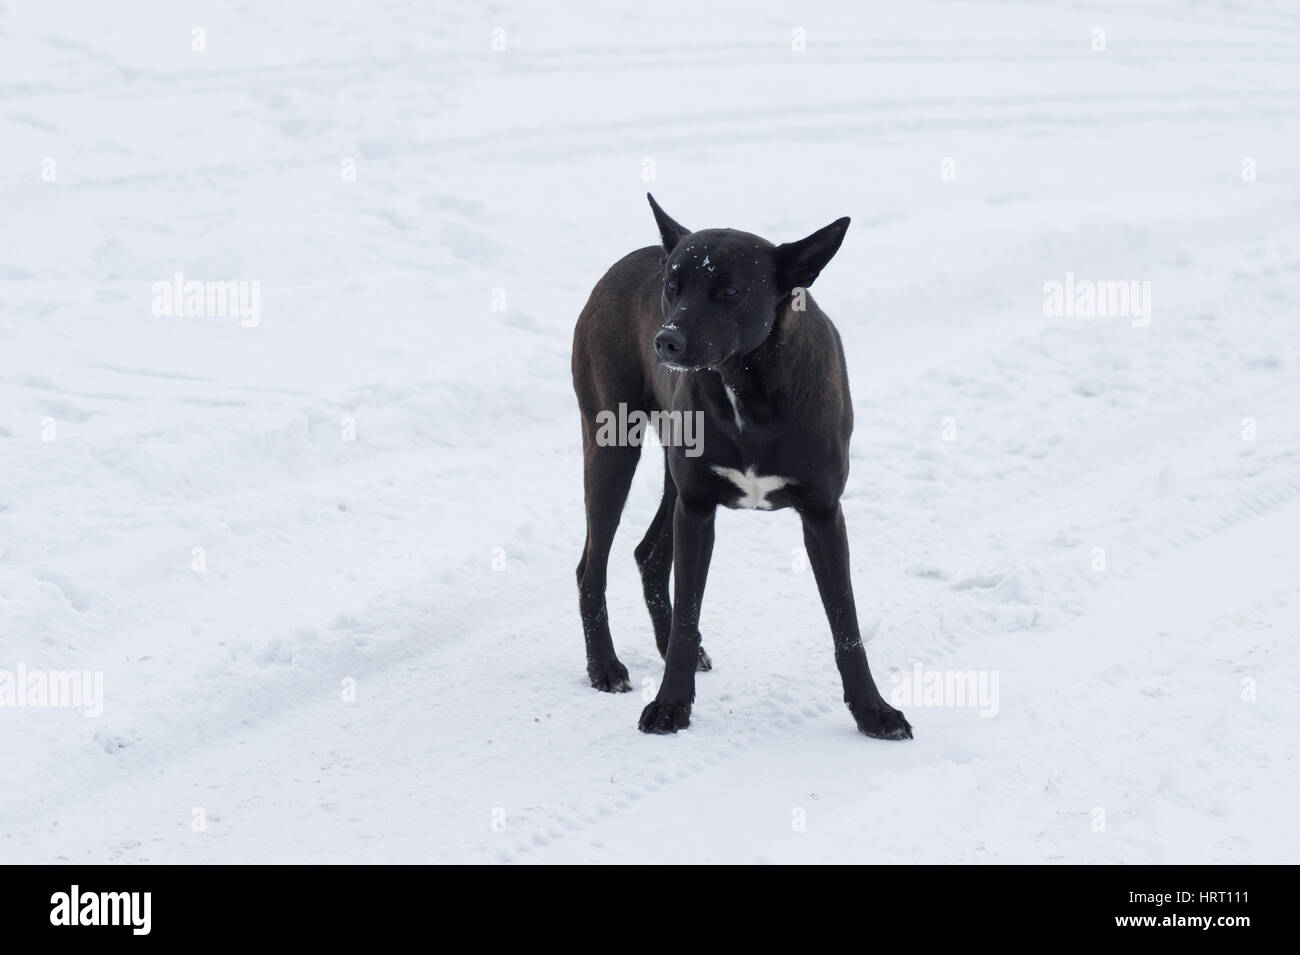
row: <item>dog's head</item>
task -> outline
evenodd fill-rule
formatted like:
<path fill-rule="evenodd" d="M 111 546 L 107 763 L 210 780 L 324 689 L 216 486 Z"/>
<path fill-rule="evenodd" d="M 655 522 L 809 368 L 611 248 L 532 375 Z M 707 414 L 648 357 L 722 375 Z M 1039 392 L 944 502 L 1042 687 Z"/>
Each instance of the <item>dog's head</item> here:
<path fill-rule="evenodd" d="M 777 245 L 752 234 L 725 228 L 691 232 L 669 217 L 648 194 L 666 254 L 661 296 L 663 326 L 653 341 L 657 359 L 663 365 L 678 370 L 695 370 L 716 367 L 732 358 L 746 355 L 764 342 L 772 330 L 783 302 L 796 290 L 809 287 L 839 248 L 850 221 L 846 216 L 799 241 Z"/>

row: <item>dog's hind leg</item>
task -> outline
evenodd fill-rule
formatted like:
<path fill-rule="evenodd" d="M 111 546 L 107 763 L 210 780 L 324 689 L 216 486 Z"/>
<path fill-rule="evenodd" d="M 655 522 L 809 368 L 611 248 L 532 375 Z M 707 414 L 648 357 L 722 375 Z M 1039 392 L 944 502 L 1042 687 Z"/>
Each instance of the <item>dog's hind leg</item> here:
<path fill-rule="evenodd" d="M 662 658 L 666 657 L 672 622 L 672 607 L 669 589 L 673 555 L 673 516 L 677 497 L 676 486 L 667 465 L 667 458 L 665 454 L 664 494 L 658 510 L 642 541 L 635 550 L 636 561 L 642 577 L 644 597 L 652 620 L 657 648 Z M 696 670 L 706 671 L 711 669 L 711 659 L 701 646 Z"/>
<path fill-rule="evenodd" d="M 584 428 L 584 489 L 587 520 L 587 540 L 577 570 L 580 610 L 585 638 L 588 674 L 594 687 L 605 692 L 625 692 L 631 689 L 627 668 L 617 659 L 610 633 L 605 593 L 609 553 L 640 455 L 640 447 L 599 446 Z"/>
<path fill-rule="evenodd" d="M 635 550 L 635 557 L 642 578 L 644 597 L 651 617 L 657 646 L 661 657 L 666 654 L 671 627 L 672 609 L 669 588 L 672 560 L 672 519 L 677 496 L 676 487 L 668 470 L 665 456 L 664 491 L 662 501 L 644 537 Z"/>

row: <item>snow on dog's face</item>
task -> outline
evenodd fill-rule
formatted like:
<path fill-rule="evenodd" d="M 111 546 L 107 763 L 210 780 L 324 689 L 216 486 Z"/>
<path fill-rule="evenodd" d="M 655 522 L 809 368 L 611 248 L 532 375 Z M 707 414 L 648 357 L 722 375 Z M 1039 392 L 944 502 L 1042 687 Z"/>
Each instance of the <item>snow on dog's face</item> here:
<path fill-rule="evenodd" d="M 782 304 L 795 290 L 809 287 L 839 247 L 850 220 L 846 217 L 802 240 L 777 246 L 753 234 L 726 228 L 692 232 L 670 219 L 649 195 L 666 253 L 661 300 L 663 324 L 653 343 L 660 364 L 683 371 L 711 368 L 752 351 L 767 340 Z"/>

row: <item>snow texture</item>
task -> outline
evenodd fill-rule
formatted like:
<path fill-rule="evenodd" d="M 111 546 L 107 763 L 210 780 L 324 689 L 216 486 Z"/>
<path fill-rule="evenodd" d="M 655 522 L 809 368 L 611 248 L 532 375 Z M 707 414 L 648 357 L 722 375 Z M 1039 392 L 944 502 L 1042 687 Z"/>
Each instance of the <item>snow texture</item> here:
<path fill-rule="evenodd" d="M 103 675 L 102 715 L 74 707 L 0 706 L 0 860 L 7 862 L 1296 862 L 1300 718 L 1300 12 L 1287 2 L 999 3 L 519 3 L 0 2 L 0 671 L 90 671 Z M 617 257 L 658 240 L 645 191 L 690 228 L 735 227 L 787 242 L 850 214 L 846 241 L 813 290 L 843 335 L 857 416 L 845 508 L 861 626 L 882 692 L 905 694 L 915 741 L 891 744 L 861 737 L 843 703 L 826 623 L 793 512 L 721 511 L 701 629 L 715 669 L 701 675 L 690 729 L 669 738 L 640 735 L 635 720 L 662 673 L 631 552 L 657 508 L 662 472 L 657 450 L 644 456 L 610 560 L 610 623 L 636 692 L 604 695 L 587 686 L 574 576 L 584 534 L 578 419 L 568 372 L 572 326 L 591 286 Z M 185 282 L 246 282 L 219 315 L 159 303 L 179 272 Z M 1139 283 L 1119 314 L 1105 311 L 1100 283 Z M 1065 311 L 1048 300 L 1087 281 L 1097 300 Z M 966 675 L 997 698 L 953 700 Z"/>

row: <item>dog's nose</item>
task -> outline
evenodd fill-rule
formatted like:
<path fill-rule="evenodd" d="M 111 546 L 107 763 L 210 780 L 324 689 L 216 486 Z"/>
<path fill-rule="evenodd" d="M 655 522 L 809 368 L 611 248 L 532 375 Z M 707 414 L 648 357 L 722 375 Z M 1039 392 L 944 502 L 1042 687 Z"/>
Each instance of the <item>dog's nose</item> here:
<path fill-rule="evenodd" d="M 686 344 L 685 336 L 678 330 L 671 328 L 664 328 L 656 336 L 654 340 L 654 346 L 659 357 L 666 360 L 675 361 L 683 354 Z"/>

